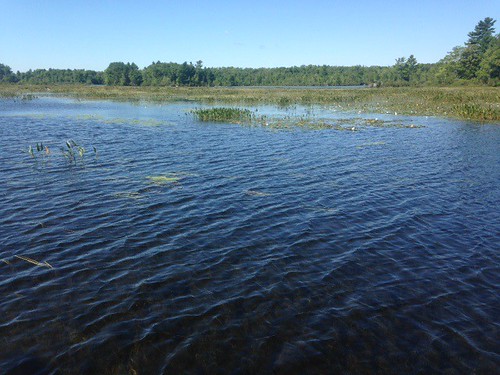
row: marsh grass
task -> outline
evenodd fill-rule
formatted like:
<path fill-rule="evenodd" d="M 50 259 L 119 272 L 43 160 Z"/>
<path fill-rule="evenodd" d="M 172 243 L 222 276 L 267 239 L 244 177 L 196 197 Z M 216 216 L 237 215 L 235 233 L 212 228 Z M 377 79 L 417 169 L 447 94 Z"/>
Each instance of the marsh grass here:
<path fill-rule="evenodd" d="M 313 113 L 300 116 L 293 115 L 275 116 L 260 115 L 247 109 L 222 107 L 214 107 L 206 109 L 195 109 L 190 112 L 200 121 L 213 122 L 220 122 L 238 124 L 242 124 L 252 126 L 260 126 L 272 129 L 290 129 L 299 127 L 307 129 L 330 129 L 340 131 L 357 131 L 364 127 L 404 128 L 412 128 L 423 127 L 413 124 L 407 125 L 393 120 L 369 119 L 365 119 L 357 117 L 336 119 L 324 119 L 316 117 Z"/>
<path fill-rule="evenodd" d="M 235 88 L 215 87 L 128 87 L 69 85 L 53 85 L 49 86 L 2 84 L 0 88 L 0 97 L 21 97 L 26 94 L 37 95 L 45 95 L 49 92 L 53 95 L 69 96 L 88 99 L 105 99 L 129 101 L 150 101 L 155 102 L 194 101 L 211 104 L 251 105 L 268 104 L 279 106 L 306 105 L 329 105 L 340 110 L 380 113 L 397 113 L 403 115 L 432 116 L 440 116 L 483 121 L 500 121 L 500 88 L 492 87 L 402 87 L 396 88 L 392 87 L 371 89 L 333 89 L 317 88 L 311 89 L 257 88 L 239 87 Z"/>
<path fill-rule="evenodd" d="M 215 122 L 234 123 L 239 124 L 246 123 L 250 123 L 255 120 L 255 115 L 251 111 L 247 109 L 224 107 L 214 107 L 216 108 L 200 109 L 195 109 L 190 112 L 200 121 L 207 122 Z"/>
<path fill-rule="evenodd" d="M 473 120 L 486 121 L 492 121 L 500 119 L 500 108 L 497 106 L 495 107 L 491 105 L 485 105 L 478 103 L 466 103 L 462 104 L 454 105 L 454 111 L 462 118 Z"/>

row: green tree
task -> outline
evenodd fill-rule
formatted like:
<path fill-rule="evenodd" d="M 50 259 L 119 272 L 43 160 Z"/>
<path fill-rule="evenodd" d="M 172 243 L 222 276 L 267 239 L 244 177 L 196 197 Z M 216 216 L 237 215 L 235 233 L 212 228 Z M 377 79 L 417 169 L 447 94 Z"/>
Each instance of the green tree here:
<path fill-rule="evenodd" d="M 458 65 L 464 51 L 466 47 L 460 46 L 456 46 L 442 59 L 438 62 L 435 71 L 435 76 L 436 83 L 441 84 L 450 84 L 458 78 Z"/>
<path fill-rule="evenodd" d="M 487 50 L 491 43 L 493 42 L 495 29 L 494 28 L 495 20 L 489 17 L 487 17 L 476 25 L 474 30 L 468 34 L 469 39 L 466 45 L 475 45 L 479 46 L 479 50 L 483 53 Z"/>
<path fill-rule="evenodd" d="M 16 82 L 16 77 L 11 70 L 12 69 L 8 66 L 3 64 L 0 64 L 0 82 Z"/>
<path fill-rule="evenodd" d="M 480 80 L 485 83 L 489 83 L 497 85 L 500 83 L 500 35 L 497 35 L 494 39 L 487 51 L 485 53 L 480 65 L 480 68 L 477 75 Z"/>
<path fill-rule="evenodd" d="M 127 71 L 129 78 L 130 85 L 139 86 L 142 84 L 143 80 L 142 74 L 138 67 L 135 63 L 128 63 L 127 66 Z"/>
<path fill-rule="evenodd" d="M 133 63 L 114 62 L 109 64 L 108 68 L 104 72 L 104 82 L 108 85 L 118 85 L 122 86 L 137 85 L 141 85 L 143 80 L 142 75 L 137 65 Z"/>
<path fill-rule="evenodd" d="M 128 85 L 130 81 L 127 72 L 127 67 L 125 63 L 121 62 L 111 62 L 104 72 L 104 80 L 107 85 Z"/>
<path fill-rule="evenodd" d="M 470 80 L 475 78 L 479 69 L 483 56 L 480 46 L 476 44 L 469 44 L 462 52 L 461 57 L 458 63 L 457 68 L 457 73 L 459 78 Z"/>
<path fill-rule="evenodd" d="M 417 71 L 418 63 L 414 55 L 410 55 L 410 56 L 407 60 L 405 57 L 397 58 L 394 67 L 395 72 L 398 79 L 406 82 L 410 82 L 414 78 Z"/>
<path fill-rule="evenodd" d="M 462 53 L 460 60 L 458 61 L 457 72 L 459 78 L 470 80 L 478 77 L 478 75 L 482 61 L 484 57 L 485 53 L 492 44 L 494 40 L 494 25 L 496 21 L 489 17 L 487 17 L 476 25 L 474 30 L 468 34 L 469 38 L 465 45 L 466 46 Z"/>

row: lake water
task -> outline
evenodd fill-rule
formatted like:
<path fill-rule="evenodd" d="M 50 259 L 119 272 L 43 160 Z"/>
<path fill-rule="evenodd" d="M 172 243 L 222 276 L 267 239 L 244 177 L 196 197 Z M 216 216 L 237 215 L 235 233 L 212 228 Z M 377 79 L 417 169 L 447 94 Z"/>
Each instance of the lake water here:
<path fill-rule="evenodd" d="M 199 103 L 137 104 L 41 97 L 30 100 L 0 99 L 0 370 L 15 373 L 170 373 L 225 374 L 265 373 L 494 374 L 499 367 L 500 124 L 482 124 L 444 119 L 340 112 L 326 107 L 283 109 L 259 106 L 259 114 L 307 114 L 341 123 L 350 117 L 357 118 L 354 131 L 292 129 L 280 130 L 257 126 L 203 123 L 186 113 Z M 400 122 L 403 127 L 362 125 L 365 118 Z M 50 152 L 35 150 L 38 142 Z M 70 140 L 74 160 L 65 141 Z M 32 144 L 34 157 L 27 151 Z"/>

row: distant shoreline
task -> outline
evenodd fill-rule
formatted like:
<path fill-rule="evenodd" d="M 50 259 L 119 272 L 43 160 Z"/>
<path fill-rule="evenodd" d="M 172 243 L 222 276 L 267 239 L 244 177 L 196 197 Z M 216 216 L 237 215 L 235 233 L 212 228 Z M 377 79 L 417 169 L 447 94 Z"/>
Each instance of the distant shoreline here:
<path fill-rule="evenodd" d="M 188 101 L 240 105 L 263 105 L 267 104 L 280 106 L 303 105 L 329 105 L 337 107 L 339 111 L 359 111 L 377 113 L 397 113 L 403 115 L 428 116 L 437 116 L 479 121 L 500 122 L 500 88 L 480 86 L 450 87 L 386 87 L 369 89 L 365 86 L 347 87 L 322 86 L 306 87 L 289 86 L 279 87 L 178 87 L 79 85 L 23 85 L 2 83 L 0 87 L 0 97 L 21 97 L 25 95 L 40 95 L 51 94 L 88 99 L 102 99 L 135 101 L 140 100 L 158 102 Z"/>

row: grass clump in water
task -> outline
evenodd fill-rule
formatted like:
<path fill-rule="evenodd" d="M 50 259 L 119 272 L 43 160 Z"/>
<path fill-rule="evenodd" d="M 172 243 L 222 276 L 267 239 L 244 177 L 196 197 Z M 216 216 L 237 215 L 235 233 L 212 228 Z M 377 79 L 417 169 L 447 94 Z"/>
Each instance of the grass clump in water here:
<path fill-rule="evenodd" d="M 463 103 L 454 106 L 453 110 L 458 116 L 462 118 L 483 121 L 487 121 L 498 120 L 500 117 L 500 108 L 496 108 L 491 105 L 487 105 L 475 103 Z"/>
<path fill-rule="evenodd" d="M 196 109 L 191 112 L 199 121 L 208 122 L 220 122 L 241 124 L 242 123 L 250 123 L 254 117 L 251 111 L 247 109 L 224 107 L 214 107 L 216 108 L 204 109 Z"/>

